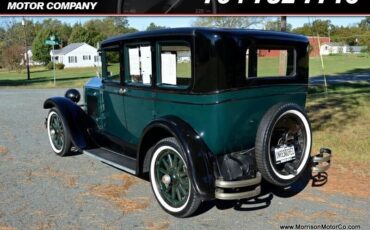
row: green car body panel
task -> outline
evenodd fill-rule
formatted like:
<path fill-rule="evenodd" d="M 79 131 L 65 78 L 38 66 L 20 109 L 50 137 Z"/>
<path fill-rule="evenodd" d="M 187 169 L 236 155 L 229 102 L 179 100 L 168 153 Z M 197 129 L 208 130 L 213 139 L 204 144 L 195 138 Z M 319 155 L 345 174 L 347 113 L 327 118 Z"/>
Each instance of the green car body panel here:
<path fill-rule="evenodd" d="M 116 88 L 112 90 L 107 87 L 100 89 L 85 88 L 86 95 L 90 95 L 96 93 L 105 95 L 100 102 L 100 106 L 104 103 L 104 110 L 99 112 L 94 117 L 98 124 L 105 124 L 102 129 L 118 137 L 128 140 L 129 144 L 138 146 L 142 132 L 149 123 L 156 118 L 170 115 L 175 116 L 180 118 L 192 126 L 208 146 L 212 153 L 216 155 L 239 151 L 246 149 L 253 148 L 257 129 L 261 118 L 271 106 L 283 102 L 291 102 L 303 106 L 305 105 L 306 98 L 307 86 L 297 85 L 272 86 L 249 88 L 228 92 L 203 95 L 191 94 L 181 94 L 160 92 L 154 93 L 148 90 L 132 89 L 128 89 L 128 93 L 124 96 L 119 95 Z M 108 91 L 117 91 L 112 93 L 105 93 Z"/>

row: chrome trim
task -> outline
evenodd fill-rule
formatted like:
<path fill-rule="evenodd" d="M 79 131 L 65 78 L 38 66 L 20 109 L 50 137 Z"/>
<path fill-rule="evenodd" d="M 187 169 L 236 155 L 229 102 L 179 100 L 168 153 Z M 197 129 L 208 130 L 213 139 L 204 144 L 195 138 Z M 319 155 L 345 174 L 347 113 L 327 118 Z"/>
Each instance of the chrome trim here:
<path fill-rule="evenodd" d="M 331 164 L 332 151 L 329 149 L 322 148 L 320 151 L 320 153 L 315 156 L 312 157 L 312 173 L 321 173 L 325 172 L 330 168 Z"/>
<path fill-rule="evenodd" d="M 325 172 L 330 168 L 330 164 L 326 164 L 328 165 L 319 165 L 312 167 L 312 172 L 315 173 L 321 173 Z"/>
<path fill-rule="evenodd" d="M 217 180 L 215 181 L 215 185 L 216 187 L 225 188 L 235 188 L 246 187 L 259 184 L 261 183 L 261 178 L 262 180 L 261 174 L 258 172 L 257 171 L 256 177 L 252 179 L 237 181 L 231 181 Z"/>
<path fill-rule="evenodd" d="M 217 199 L 224 200 L 234 200 L 245 199 L 254 197 L 258 196 L 261 192 L 261 186 L 257 186 L 254 190 L 250 191 L 243 192 L 239 193 L 224 193 L 222 189 L 216 189 L 215 196 Z"/>
<path fill-rule="evenodd" d="M 125 171 L 135 175 L 136 173 L 136 171 L 123 166 L 110 161 L 92 154 L 85 150 L 83 150 L 83 154 L 87 154 L 86 155 L 96 159 L 100 161 L 108 164 L 117 168 Z"/>
<path fill-rule="evenodd" d="M 325 154 L 320 154 L 316 156 L 315 155 L 312 159 L 312 161 L 315 163 L 320 163 L 327 162 L 331 160 L 331 155 L 327 153 L 323 153 Z M 319 156 L 322 155 L 324 156 Z"/>

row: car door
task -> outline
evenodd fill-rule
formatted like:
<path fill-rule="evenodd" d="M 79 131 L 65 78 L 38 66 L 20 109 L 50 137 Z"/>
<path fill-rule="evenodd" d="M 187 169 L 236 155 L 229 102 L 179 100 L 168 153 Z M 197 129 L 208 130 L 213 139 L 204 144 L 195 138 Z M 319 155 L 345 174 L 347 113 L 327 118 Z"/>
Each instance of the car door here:
<path fill-rule="evenodd" d="M 139 43 L 126 44 L 124 47 L 124 56 L 125 70 L 124 72 L 125 76 L 124 89 L 125 111 L 128 135 L 127 135 L 129 144 L 134 148 L 138 146 L 140 138 L 144 129 L 155 117 L 154 110 L 154 95 L 152 82 L 153 64 L 153 45 L 149 42 L 143 42 Z"/>
<path fill-rule="evenodd" d="M 102 58 L 103 66 L 102 64 L 103 85 L 101 95 L 103 103 L 102 104 L 102 112 L 100 118 L 102 122 L 100 122 L 99 137 L 97 139 L 100 145 L 121 154 L 130 155 L 131 151 L 127 146 L 127 139 L 128 134 L 125 111 L 125 102 L 123 82 L 123 56 L 121 47 L 118 45 L 103 49 Z"/>

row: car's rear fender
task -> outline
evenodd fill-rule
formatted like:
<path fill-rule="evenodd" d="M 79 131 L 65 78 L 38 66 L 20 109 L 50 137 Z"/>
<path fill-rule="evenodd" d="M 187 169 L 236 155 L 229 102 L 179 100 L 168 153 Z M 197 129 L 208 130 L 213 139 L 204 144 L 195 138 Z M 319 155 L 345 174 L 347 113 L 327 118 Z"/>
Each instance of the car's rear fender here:
<path fill-rule="evenodd" d="M 61 97 L 53 97 L 48 99 L 44 103 L 43 108 L 46 109 L 56 108 L 60 113 L 66 125 L 67 131 L 70 133 L 73 145 L 80 151 L 88 148 L 95 147 L 88 133 L 88 129 L 94 127 L 95 125 L 92 119 L 83 111 L 81 107 L 67 98 Z"/>
<path fill-rule="evenodd" d="M 146 127 L 141 138 L 137 158 L 137 168 L 142 170 L 144 158 L 149 160 L 150 156 L 145 156 L 146 154 L 145 149 L 143 152 L 143 147 L 148 138 L 153 130 L 161 129 L 177 139 L 183 149 L 186 159 L 194 188 L 204 199 L 210 199 L 214 198 L 214 179 L 212 155 L 209 149 L 202 139 L 201 136 L 196 133 L 193 128 L 184 121 L 177 117 L 173 116 L 167 116 L 160 118 L 153 121 Z"/>

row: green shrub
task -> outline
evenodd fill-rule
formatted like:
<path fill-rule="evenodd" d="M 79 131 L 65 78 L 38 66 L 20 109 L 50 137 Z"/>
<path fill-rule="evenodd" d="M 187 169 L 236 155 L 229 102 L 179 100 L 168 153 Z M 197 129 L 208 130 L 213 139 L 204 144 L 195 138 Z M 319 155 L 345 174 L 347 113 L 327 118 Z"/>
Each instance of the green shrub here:
<path fill-rule="evenodd" d="M 55 67 L 56 69 L 60 70 L 64 69 L 65 65 L 62 63 L 57 63 Z"/>
<path fill-rule="evenodd" d="M 55 67 L 57 70 L 61 70 L 64 69 L 65 65 L 61 63 L 57 63 L 56 62 Z M 46 67 L 47 67 L 48 70 L 53 70 L 53 62 L 49 62 Z"/>

